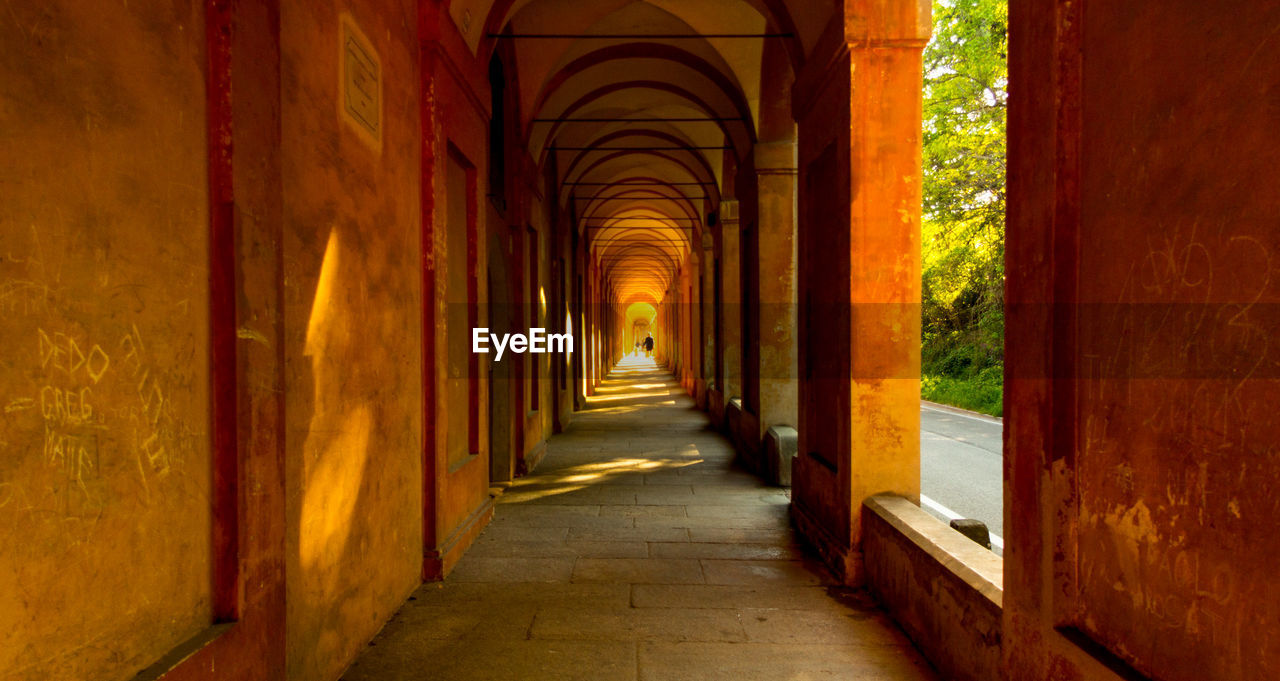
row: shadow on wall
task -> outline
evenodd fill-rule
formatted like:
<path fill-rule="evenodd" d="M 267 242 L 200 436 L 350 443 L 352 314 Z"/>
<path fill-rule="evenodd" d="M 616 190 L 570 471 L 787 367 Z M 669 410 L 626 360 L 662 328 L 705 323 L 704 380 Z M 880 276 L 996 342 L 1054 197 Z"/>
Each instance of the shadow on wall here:
<path fill-rule="evenodd" d="M 371 416 L 368 405 L 358 405 L 348 411 L 341 402 L 341 370 L 326 360 L 343 354 L 349 328 L 336 322 L 334 287 L 340 256 L 338 233 L 335 228 L 330 233 L 321 268 L 306 334 L 303 355 L 310 360 L 313 399 L 310 426 L 304 443 L 301 475 L 302 491 L 298 529 L 298 559 L 304 575 L 327 566 L 340 565 L 341 556 L 346 546 L 368 455 Z M 311 584 L 319 589 L 312 594 L 326 601 L 332 601 L 337 595 L 330 592 L 333 584 Z M 323 424 L 335 424 L 336 428 L 324 428 Z"/>
<path fill-rule="evenodd" d="M 334 617 L 327 611 L 336 602 L 346 580 L 343 574 L 368 455 L 372 417 L 366 405 L 348 411 L 342 400 L 342 373 L 335 361 L 350 346 L 350 323 L 345 297 L 337 289 L 343 262 L 341 238 L 336 227 L 330 230 L 317 280 L 300 357 L 292 349 L 288 354 L 289 389 L 286 479 L 289 540 L 287 570 L 287 623 L 307 623 L 307 626 L 292 626 L 290 649 L 311 648 L 317 661 L 340 654 L 341 642 L 329 639 L 336 633 L 332 626 L 314 624 Z M 304 662 L 290 654 L 289 665 L 290 677 L 302 678 L 304 668 L 311 671 L 318 662 Z"/>
<path fill-rule="evenodd" d="M 389 616 L 382 603 L 392 590 L 414 586 L 413 574 L 420 562 L 420 524 L 416 536 L 403 517 L 421 516 L 417 509 L 404 509 L 405 488 L 421 489 L 419 480 L 393 488 L 386 484 L 387 475 L 409 474 L 393 467 L 387 457 L 398 449 L 387 433 L 409 424 L 387 423 L 396 416 L 381 405 L 376 367 L 353 361 L 372 352 L 371 344 L 381 342 L 377 316 L 386 314 L 370 301 L 366 287 L 346 283 L 369 281 L 364 254 L 353 248 L 337 226 L 329 232 L 305 326 L 305 337 L 290 335 L 287 355 L 289 436 L 286 462 L 288 538 L 287 583 L 287 612 L 290 678 L 314 678 L 336 672 L 331 667 L 351 658 L 363 646 L 365 632 L 353 631 L 352 622 Z M 394 506 L 401 519 L 387 518 L 386 505 Z M 306 308 L 295 307 L 299 323 Z"/>

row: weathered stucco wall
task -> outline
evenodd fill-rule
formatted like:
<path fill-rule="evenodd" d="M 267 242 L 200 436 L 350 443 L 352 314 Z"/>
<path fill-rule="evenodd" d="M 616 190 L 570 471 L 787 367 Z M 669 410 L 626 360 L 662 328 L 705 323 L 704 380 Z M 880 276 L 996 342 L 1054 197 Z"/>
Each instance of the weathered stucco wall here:
<path fill-rule="evenodd" d="M 1280 529 L 1280 468 L 1275 465 L 1280 426 L 1273 417 L 1277 353 L 1274 344 L 1280 249 L 1280 192 L 1252 181 L 1275 173 L 1280 157 L 1274 127 L 1280 108 L 1280 48 L 1271 44 L 1280 15 L 1277 7 L 1190 4 L 1172 10 L 1164 5 L 1093 8 L 1085 16 L 1082 126 L 1080 242 L 1091 245 L 1079 264 L 1081 385 L 1076 430 L 1078 598 L 1082 606 L 1075 624 L 1149 676 L 1171 681 L 1280 677 L 1280 602 L 1273 596 Z M 1116 63 L 1144 63 L 1141 81 L 1116 73 Z M 1262 84 L 1261 100 L 1240 95 Z"/>
<path fill-rule="evenodd" d="M 422 557 L 422 445 L 421 320 L 419 68 L 415 3 L 297 1 L 281 2 L 283 140 L 282 144 L 287 404 L 287 615 L 289 679 L 334 679 L 418 583 Z M 345 26 L 353 23 L 379 63 L 382 99 L 376 136 L 342 112 L 348 94 L 340 83 Z"/>
<path fill-rule="evenodd" d="M 1023 83 L 1010 104 L 1009 326 L 1006 431 L 1006 653 L 1009 679 L 1154 678 L 1170 681 L 1263 679 L 1280 677 L 1280 602 L 1274 596 L 1280 509 L 1280 470 L 1276 464 L 1276 317 L 1279 195 L 1271 182 L 1280 158 L 1275 132 L 1280 61 L 1280 8 L 1273 3 L 1137 2 L 1080 6 L 1030 0 L 1011 6 L 1011 81 Z"/>
<path fill-rule="evenodd" d="M 9 3 L 0 14 L 0 235 L 0 406 L 0 666 L 6 679 L 128 678 L 212 622 L 209 389 L 209 232 L 202 2 L 143 2 L 123 6 L 73 2 Z"/>
<path fill-rule="evenodd" d="M 120 679 L 168 672 L 164 679 L 278 679 L 284 677 L 284 535 L 281 342 L 278 27 L 272 3 L 238 4 L 234 16 L 227 4 L 133 3 L 106 12 L 53 4 L 30 10 L 5 6 L 0 86 L 0 267 L 0 339 L 19 338 L 28 323 L 58 325 L 42 347 L 39 326 L 30 355 L 16 346 L 0 360 L 0 385 L 19 391 L 38 378 L 46 403 L 38 412 L 58 478 L 29 467 L 26 415 L 40 398 L 11 398 L 0 426 L 0 533 L 6 548 L 0 560 L 0 668 L 5 679 Z M 20 370 L 32 356 L 43 375 Z M 67 400 L 66 383 L 88 382 Z"/>

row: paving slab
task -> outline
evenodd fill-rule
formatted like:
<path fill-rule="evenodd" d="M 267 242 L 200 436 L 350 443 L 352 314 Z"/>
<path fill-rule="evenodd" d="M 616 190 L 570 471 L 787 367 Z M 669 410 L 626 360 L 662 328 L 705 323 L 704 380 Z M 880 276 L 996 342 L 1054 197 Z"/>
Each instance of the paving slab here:
<path fill-rule="evenodd" d="M 597 528 L 573 527 L 568 529 L 567 536 L 569 540 L 620 541 L 669 542 L 689 542 L 690 531 L 684 528 L 670 527 Z"/>
<path fill-rule="evenodd" d="M 609 516 L 614 515 L 632 517 L 653 517 L 657 518 L 668 517 L 683 518 L 688 516 L 685 505 L 638 505 L 636 506 L 608 506 L 602 507 L 600 514 Z"/>
<path fill-rule="evenodd" d="M 454 582 L 508 583 L 509 582 L 569 582 L 574 569 L 576 558 L 521 558 L 466 555 L 458 564 L 450 576 Z"/>
<path fill-rule="evenodd" d="M 835 612 L 842 612 L 825 588 L 814 586 L 761 585 L 753 586 L 731 585 L 663 585 L 640 584 L 633 586 L 631 602 L 634 607 L 671 608 L 687 607 L 692 608 L 725 608 L 732 609 L 755 608 L 798 609 L 820 610 L 825 608 Z"/>
<path fill-rule="evenodd" d="M 934 678 L 928 665 L 910 650 L 895 646 L 873 646 L 851 645 L 840 646 L 687 642 L 644 642 L 639 644 L 638 664 L 640 681 L 777 681 L 823 679 L 844 679 L 862 681 L 894 681 Z"/>
<path fill-rule="evenodd" d="M 687 529 L 690 541 L 703 542 L 734 543 L 793 544 L 795 540 L 793 531 L 788 528 L 770 528 L 766 529 L 750 528 L 734 528 L 701 527 Z"/>
<path fill-rule="evenodd" d="M 743 519 L 755 519 L 774 522 L 784 525 L 788 522 L 790 516 L 789 505 L 774 505 L 762 504 L 755 500 L 731 505 L 689 505 L 687 513 L 688 517 Z"/>
<path fill-rule="evenodd" d="M 652 542 L 648 544 L 650 555 L 656 558 L 682 558 L 736 560 L 780 560 L 795 561 L 801 559 L 803 554 L 798 546 L 787 544 L 712 543 L 704 542 Z"/>
<path fill-rule="evenodd" d="M 423 584 L 401 609 L 402 613 L 418 608 L 440 605 L 463 608 L 478 607 L 502 607 L 526 604 L 543 607 L 605 608 L 629 607 L 631 600 L 631 586 L 624 584 L 591 583 L 587 584 L 559 583 L 475 583 L 459 582 L 451 579 L 445 583 L 439 582 Z"/>
<path fill-rule="evenodd" d="M 584 612 L 566 609 L 544 611 L 537 614 L 531 629 L 531 638 L 538 639 L 668 641 L 740 642 L 748 640 L 740 614 L 735 611 L 695 609 L 645 610 L 631 609 Z"/>
<path fill-rule="evenodd" d="M 386 681 L 390 679 L 421 681 L 489 681 L 526 679 L 542 681 L 598 681 L 602 679 L 632 681 L 636 679 L 636 643 L 607 641 L 491 641 L 479 640 L 451 646 L 445 640 L 421 647 L 400 646 L 382 655 L 363 655 L 343 677 L 349 681 Z"/>
<path fill-rule="evenodd" d="M 642 584 L 698 584 L 705 582 L 700 561 L 688 559 L 664 559 L 652 558 L 640 559 L 584 558 L 578 560 L 573 570 L 572 581 L 580 583 L 587 582 Z"/>
<path fill-rule="evenodd" d="M 565 543 L 567 548 L 572 551 L 580 558 L 647 558 L 650 554 L 648 543 L 644 541 L 605 541 L 583 540 L 570 540 Z"/>
<path fill-rule="evenodd" d="M 630 517 L 618 516 L 605 516 L 580 514 L 540 515 L 535 515 L 502 518 L 504 525 L 509 526 L 540 527 L 561 527 L 626 528 L 635 526 L 634 519 Z"/>
<path fill-rule="evenodd" d="M 883 613 L 850 610 L 841 616 L 831 616 L 825 612 L 784 609 L 760 609 L 748 608 L 736 612 L 740 617 L 749 640 L 753 642 L 794 644 L 847 645 L 853 641 L 863 644 L 910 646 L 910 641 Z"/>
<path fill-rule="evenodd" d="M 702 560 L 701 563 L 707 584 L 736 585 L 749 585 L 764 584 L 807 585 L 832 584 L 831 578 L 821 567 L 801 561 L 755 560 Z"/>
<path fill-rule="evenodd" d="M 786 519 L 767 517 L 709 517 L 697 515 L 696 510 L 688 510 L 689 518 L 635 517 L 635 527 L 668 527 L 738 529 L 751 530 L 783 530 L 789 526 Z"/>

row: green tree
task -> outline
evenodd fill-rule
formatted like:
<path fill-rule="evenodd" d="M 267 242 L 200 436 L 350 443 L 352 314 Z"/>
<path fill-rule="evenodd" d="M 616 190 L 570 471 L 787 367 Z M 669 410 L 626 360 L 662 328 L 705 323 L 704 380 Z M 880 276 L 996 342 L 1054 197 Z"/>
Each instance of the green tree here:
<path fill-rule="evenodd" d="M 934 4 L 934 35 L 924 53 L 924 150 L 923 297 L 922 301 L 924 397 L 999 414 L 1003 363 L 1003 311 L 1007 77 L 1007 0 L 936 0 Z"/>

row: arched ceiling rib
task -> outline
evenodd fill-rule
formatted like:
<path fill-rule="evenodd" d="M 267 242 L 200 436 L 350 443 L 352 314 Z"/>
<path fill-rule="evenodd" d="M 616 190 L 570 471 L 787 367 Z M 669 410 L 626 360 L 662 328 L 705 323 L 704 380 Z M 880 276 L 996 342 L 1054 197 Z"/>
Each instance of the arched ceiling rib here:
<path fill-rule="evenodd" d="M 728 99 L 711 96 L 700 97 L 677 84 L 659 81 L 625 81 L 611 83 L 586 93 L 568 106 L 559 107 L 561 97 L 552 98 L 530 122 L 529 134 L 530 152 L 537 159 L 550 145 L 550 140 L 581 141 L 630 126 L 658 126 L 667 131 L 704 142 L 732 142 L 740 157 L 746 152 L 753 137 L 740 112 L 732 108 Z"/>
<path fill-rule="evenodd" d="M 747 6 L 766 19 L 770 30 L 791 36 L 785 39 L 793 66 L 798 68 L 818 41 L 840 0 L 649 0 L 649 4 L 660 7 L 683 19 L 691 26 L 703 32 L 715 33 L 725 29 L 723 10 L 727 7 Z M 529 5 L 546 5 L 554 20 L 557 9 L 561 14 L 559 24 L 561 32 L 581 32 L 582 27 L 592 25 L 596 16 L 603 16 L 635 0 L 593 0 L 589 3 L 578 0 L 561 0 L 555 3 L 544 0 L 451 0 L 449 11 L 472 51 L 487 59 L 492 43 L 486 36 L 499 32 Z"/>
<path fill-rule="evenodd" d="M 658 204 L 671 205 L 683 217 L 695 222 L 700 217 L 699 212 L 691 199 L 675 191 L 666 192 L 656 189 L 634 189 L 617 192 L 618 186 L 609 188 L 585 197 L 577 197 L 579 209 L 587 213 L 610 213 L 621 210 Z M 615 192 L 606 195 L 606 191 Z"/>
<path fill-rule="evenodd" d="M 701 157 L 690 151 L 673 152 L 652 150 L 648 151 L 599 151 L 582 153 L 569 162 L 571 166 L 562 176 L 562 195 L 586 183 L 602 182 L 633 173 L 640 173 L 650 177 L 662 178 L 663 182 L 682 187 L 686 194 L 695 182 L 706 191 L 714 192 L 718 186 L 717 176 Z M 718 191 L 714 197 L 718 203 Z"/>
<path fill-rule="evenodd" d="M 571 145 L 551 147 L 547 152 L 559 154 L 558 165 L 562 167 L 566 178 L 578 177 L 580 168 L 584 174 L 607 160 L 636 156 L 630 160 L 635 166 L 644 167 L 647 160 L 644 156 L 649 155 L 667 159 L 680 166 L 691 176 L 708 181 L 714 181 L 713 163 L 724 151 L 723 145 L 697 146 L 690 141 L 661 131 L 645 129 L 619 130 L 619 131 L 598 137 L 580 146 Z"/>

